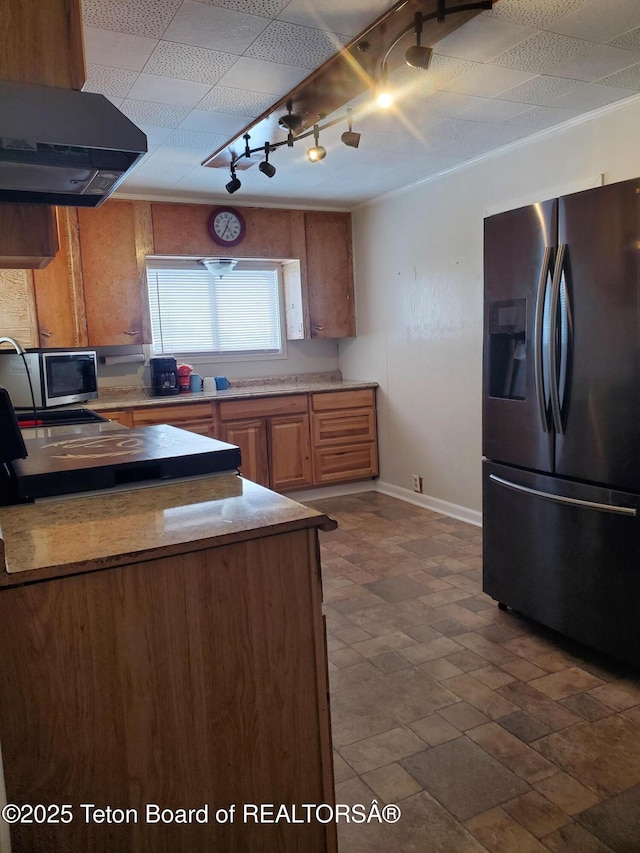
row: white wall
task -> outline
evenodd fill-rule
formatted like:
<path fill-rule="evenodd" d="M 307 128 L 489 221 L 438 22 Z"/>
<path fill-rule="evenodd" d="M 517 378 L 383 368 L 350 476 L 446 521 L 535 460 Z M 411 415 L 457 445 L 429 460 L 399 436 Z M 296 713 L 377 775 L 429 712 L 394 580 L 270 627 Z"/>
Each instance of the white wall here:
<path fill-rule="evenodd" d="M 640 96 L 588 120 L 550 132 L 442 176 L 424 182 L 356 210 L 353 215 L 358 337 L 339 344 L 339 364 L 345 378 L 379 381 L 380 485 L 410 490 L 413 472 L 424 477 L 424 490 L 436 508 L 442 501 L 464 510 L 461 515 L 477 516 L 481 508 L 481 378 L 483 278 L 483 215 L 593 185 L 601 173 L 606 184 L 640 176 Z"/>

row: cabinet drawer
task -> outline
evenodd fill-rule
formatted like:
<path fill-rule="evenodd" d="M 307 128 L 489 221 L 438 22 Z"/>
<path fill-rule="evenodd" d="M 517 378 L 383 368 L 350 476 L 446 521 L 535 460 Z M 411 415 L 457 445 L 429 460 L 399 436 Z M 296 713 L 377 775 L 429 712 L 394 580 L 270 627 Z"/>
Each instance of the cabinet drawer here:
<path fill-rule="evenodd" d="M 364 389 L 352 391 L 342 391 L 312 394 L 311 397 L 313 411 L 332 411 L 349 408 L 373 407 L 375 400 L 375 389 Z"/>
<path fill-rule="evenodd" d="M 117 422 L 127 427 L 133 427 L 132 414 L 130 410 L 112 410 L 110 411 L 100 411 L 99 414 L 109 420 Z"/>
<path fill-rule="evenodd" d="M 325 446 L 350 444 L 376 440 L 375 412 L 371 409 L 352 410 L 338 412 L 313 413 L 312 422 L 313 446 L 317 448 Z"/>
<path fill-rule="evenodd" d="M 371 443 L 347 447 L 325 448 L 314 451 L 314 485 L 320 485 L 369 478 L 377 476 L 378 470 L 376 444 Z"/>
<path fill-rule="evenodd" d="M 277 397 L 270 397 L 242 400 L 220 402 L 219 407 L 220 420 L 224 421 L 259 418 L 275 415 L 304 414 L 308 412 L 308 397 L 304 394 Z"/>
<path fill-rule="evenodd" d="M 198 403 L 183 405 L 171 405 L 146 407 L 133 410 L 132 417 L 134 427 L 158 424 L 167 424 L 179 426 L 186 422 L 190 422 L 199 420 L 211 422 L 213 417 L 213 408 L 211 403 Z"/>

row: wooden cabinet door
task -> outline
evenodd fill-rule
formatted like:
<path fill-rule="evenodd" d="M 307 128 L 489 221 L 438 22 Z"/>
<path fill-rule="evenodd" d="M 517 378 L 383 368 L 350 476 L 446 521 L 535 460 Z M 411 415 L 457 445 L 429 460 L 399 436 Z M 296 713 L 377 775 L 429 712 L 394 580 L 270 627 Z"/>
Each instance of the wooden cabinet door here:
<path fill-rule="evenodd" d="M 87 329 L 78 228 L 77 209 L 60 207 L 56 209 L 60 247 L 53 261 L 44 269 L 34 271 L 34 284 L 38 318 L 39 347 L 82 347 L 88 345 Z"/>
<path fill-rule="evenodd" d="M 277 491 L 286 491 L 305 487 L 312 484 L 309 418 L 307 414 L 290 416 L 278 416 L 270 419 L 270 448 L 271 488 Z"/>
<path fill-rule="evenodd" d="M 146 255 L 154 253 L 151 226 L 150 205 L 144 202 L 108 201 L 97 209 L 78 209 L 83 276 L 89 344 L 95 346 L 140 344 L 151 342 L 145 264 Z"/>
<path fill-rule="evenodd" d="M 163 405 L 142 407 L 132 410 L 132 426 L 139 427 L 160 424 L 167 424 L 199 434 L 213 438 L 217 438 L 215 427 L 213 406 L 211 402 L 204 402 L 181 405 Z"/>
<path fill-rule="evenodd" d="M 11 336 L 24 347 L 37 347 L 36 318 L 36 308 L 34 296 L 33 273 L 26 269 L 0 269 L 0 304 L 1 334 Z"/>
<path fill-rule="evenodd" d="M 248 479 L 265 486 L 270 485 L 267 443 L 267 422 L 263 419 L 250 421 L 225 422 L 221 424 L 222 440 L 240 447 L 242 463 L 239 471 Z"/>
<path fill-rule="evenodd" d="M 132 417 L 132 412 L 129 410 L 114 410 L 110 411 L 102 411 L 98 413 L 102 416 L 111 421 L 114 421 L 129 428 L 133 426 Z"/>
<path fill-rule="evenodd" d="M 351 226 L 351 215 L 346 213 L 307 211 L 305 215 L 308 302 L 311 338 L 337 338 L 352 337 L 356 335 Z"/>

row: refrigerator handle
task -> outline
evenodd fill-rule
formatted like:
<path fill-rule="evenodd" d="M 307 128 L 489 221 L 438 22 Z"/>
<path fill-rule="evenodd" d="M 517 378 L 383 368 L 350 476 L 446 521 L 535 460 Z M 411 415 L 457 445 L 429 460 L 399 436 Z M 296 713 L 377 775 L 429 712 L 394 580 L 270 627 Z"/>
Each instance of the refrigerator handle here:
<path fill-rule="evenodd" d="M 564 264 L 564 259 L 566 244 L 560 244 L 557 251 L 556 260 L 552 283 L 550 329 L 550 394 L 553 422 L 556 434 L 563 434 L 563 428 L 561 412 L 558 379 L 558 316 L 560 305 L 560 287 Z"/>
<path fill-rule="evenodd" d="M 534 326 L 534 365 L 536 393 L 542 428 L 544 432 L 549 432 L 546 402 L 547 395 L 544 380 L 543 350 L 544 314 L 546 300 L 547 284 L 550 267 L 552 248 L 546 245 L 544 253 L 538 284 Z"/>
<path fill-rule="evenodd" d="M 637 516 L 637 507 L 620 506 L 590 501 L 559 495 L 548 493 L 515 483 L 493 474 L 489 474 L 489 479 L 509 489 L 538 497 L 559 503 L 582 507 L 583 508 L 616 514 L 631 516 Z"/>

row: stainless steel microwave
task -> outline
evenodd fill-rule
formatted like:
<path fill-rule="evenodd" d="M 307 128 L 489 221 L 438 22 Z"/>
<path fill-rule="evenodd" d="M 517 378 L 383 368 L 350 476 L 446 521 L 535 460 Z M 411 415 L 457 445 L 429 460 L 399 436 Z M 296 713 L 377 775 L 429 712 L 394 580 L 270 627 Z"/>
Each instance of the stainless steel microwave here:
<path fill-rule="evenodd" d="M 0 352 L 0 386 L 7 390 L 14 408 L 30 408 L 35 403 L 36 407 L 50 407 L 72 403 L 85 402 L 98 396 L 97 375 L 97 356 L 95 351 L 61 350 L 28 351 L 23 356 L 9 352 Z M 29 378 L 30 376 L 34 399 L 32 400 Z"/>

